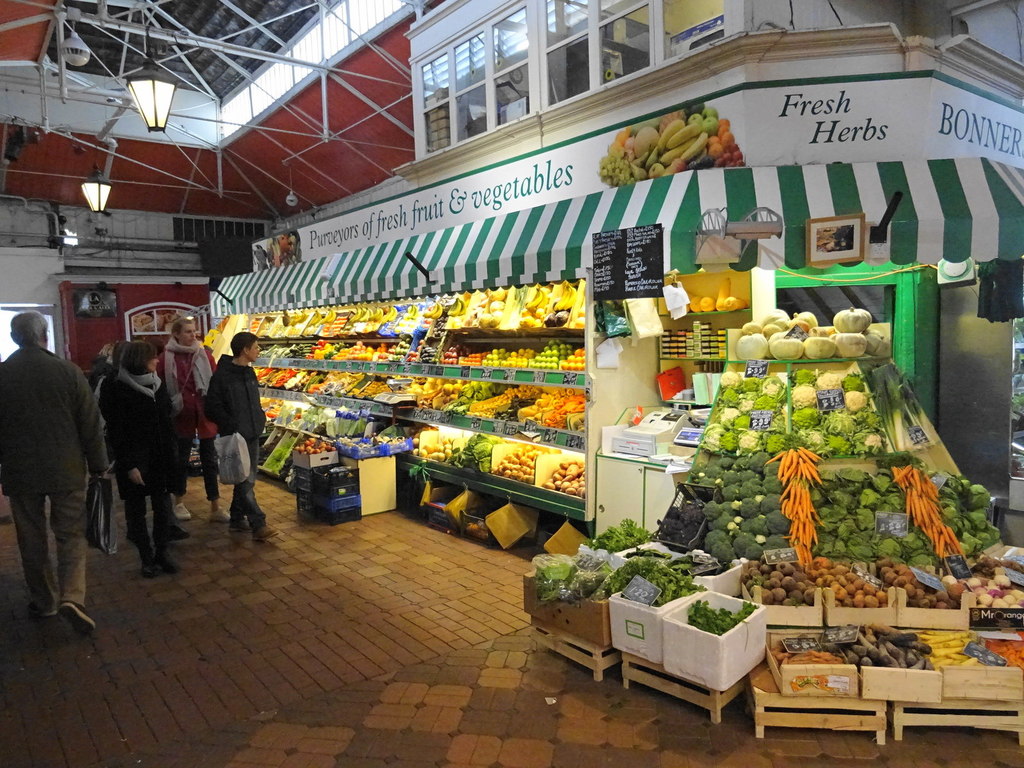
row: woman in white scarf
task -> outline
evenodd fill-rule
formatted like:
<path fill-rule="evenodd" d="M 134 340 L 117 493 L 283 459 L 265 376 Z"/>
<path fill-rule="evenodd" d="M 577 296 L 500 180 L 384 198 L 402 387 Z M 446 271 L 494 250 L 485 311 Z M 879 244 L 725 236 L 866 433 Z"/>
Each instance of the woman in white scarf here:
<path fill-rule="evenodd" d="M 193 515 L 183 502 L 187 491 L 188 464 L 194 441 L 198 435 L 200 457 L 206 495 L 210 505 L 210 521 L 228 522 L 229 514 L 220 508 L 216 453 L 214 445 L 217 428 L 205 415 L 204 400 L 215 365 L 211 354 L 202 345 L 199 339 L 195 320 L 190 317 L 179 317 L 171 327 L 172 337 L 160 357 L 157 372 L 166 383 L 171 400 L 178 451 L 175 481 L 171 487 L 175 497 L 174 514 L 180 520 L 188 520 Z"/>

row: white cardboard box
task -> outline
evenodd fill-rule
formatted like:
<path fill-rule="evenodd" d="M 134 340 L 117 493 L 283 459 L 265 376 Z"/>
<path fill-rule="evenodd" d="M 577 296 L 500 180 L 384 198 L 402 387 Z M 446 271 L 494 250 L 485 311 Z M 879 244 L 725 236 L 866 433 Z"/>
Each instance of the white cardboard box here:
<path fill-rule="evenodd" d="M 767 612 L 763 606 L 758 606 L 750 616 L 723 635 L 719 636 L 690 626 L 688 612 L 692 603 L 701 600 L 707 601 L 712 609 L 725 608 L 735 613 L 743 607 L 743 600 L 712 592 L 695 595 L 686 605 L 674 605 L 673 610 L 663 616 L 664 668 L 668 673 L 702 685 L 712 690 L 725 691 L 739 681 L 764 659 L 767 628 Z"/>
<path fill-rule="evenodd" d="M 620 650 L 659 664 L 663 661 L 662 617 L 675 609 L 687 604 L 697 596 L 708 594 L 704 592 L 674 600 L 658 608 L 645 605 L 622 597 L 619 592 L 609 598 L 609 612 L 612 636 L 612 645 Z"/>

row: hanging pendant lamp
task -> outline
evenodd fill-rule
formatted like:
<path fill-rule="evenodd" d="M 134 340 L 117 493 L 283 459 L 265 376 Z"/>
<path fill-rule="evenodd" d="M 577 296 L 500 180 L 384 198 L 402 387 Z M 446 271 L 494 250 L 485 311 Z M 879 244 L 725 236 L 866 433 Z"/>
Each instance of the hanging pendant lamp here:
<path fill-rule="evenodd" d="M 81 186 L 84 195 L 91 211 L 96 212 L 102 212 L 105 210 L 108 197 L 112 187 L 111 183 L 98 168 L 94 168 L 94 170 Z"/>
<path fill-rule="evenodd" d="M 149 53 L 148 30 L 146 40 L 146 56 L 142 68 L 137 72 L 127 77 L 127 85 L 137 108 L 147 126 L 148 132 L 164 132 L 176 89 L 176 82 L 167 72 L 158 67 L 155 60 Z"/>

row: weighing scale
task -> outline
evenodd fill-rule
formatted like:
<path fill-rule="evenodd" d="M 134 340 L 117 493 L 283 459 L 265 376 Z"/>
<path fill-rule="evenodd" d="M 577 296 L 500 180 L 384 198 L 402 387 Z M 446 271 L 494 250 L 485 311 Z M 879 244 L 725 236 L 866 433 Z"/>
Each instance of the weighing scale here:
<path fill-rule="evenodd" d="M 682 428 L 690 425 L 683 411 L 667 409 L 657 409 L 647 414 L 638 425 L 629 427 L 612 438 L 612 450 L 617 453 L 645 457 L 667 453 Z"/>
<path fill-rule="evenodd" d="M 415 406 L 417 403 L 416 397 L 410 394 L 394 393 L 382 393 L 375 396 L 372 400 L 391 406 Z"/>

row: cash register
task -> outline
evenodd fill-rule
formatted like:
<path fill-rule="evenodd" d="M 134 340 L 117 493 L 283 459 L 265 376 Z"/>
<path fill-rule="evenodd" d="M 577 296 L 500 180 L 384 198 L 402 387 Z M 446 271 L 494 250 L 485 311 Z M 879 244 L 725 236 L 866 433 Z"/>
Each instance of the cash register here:
<path fill-rule="evenodd" d="M 612 450 L 617 453 L 647 457 L 667 453 L 681 431 L 692 427 L 684 411 L 669 409 L 658 409 L 650 412 L 636 425 L 628 427 L 612 438 Z"/>

